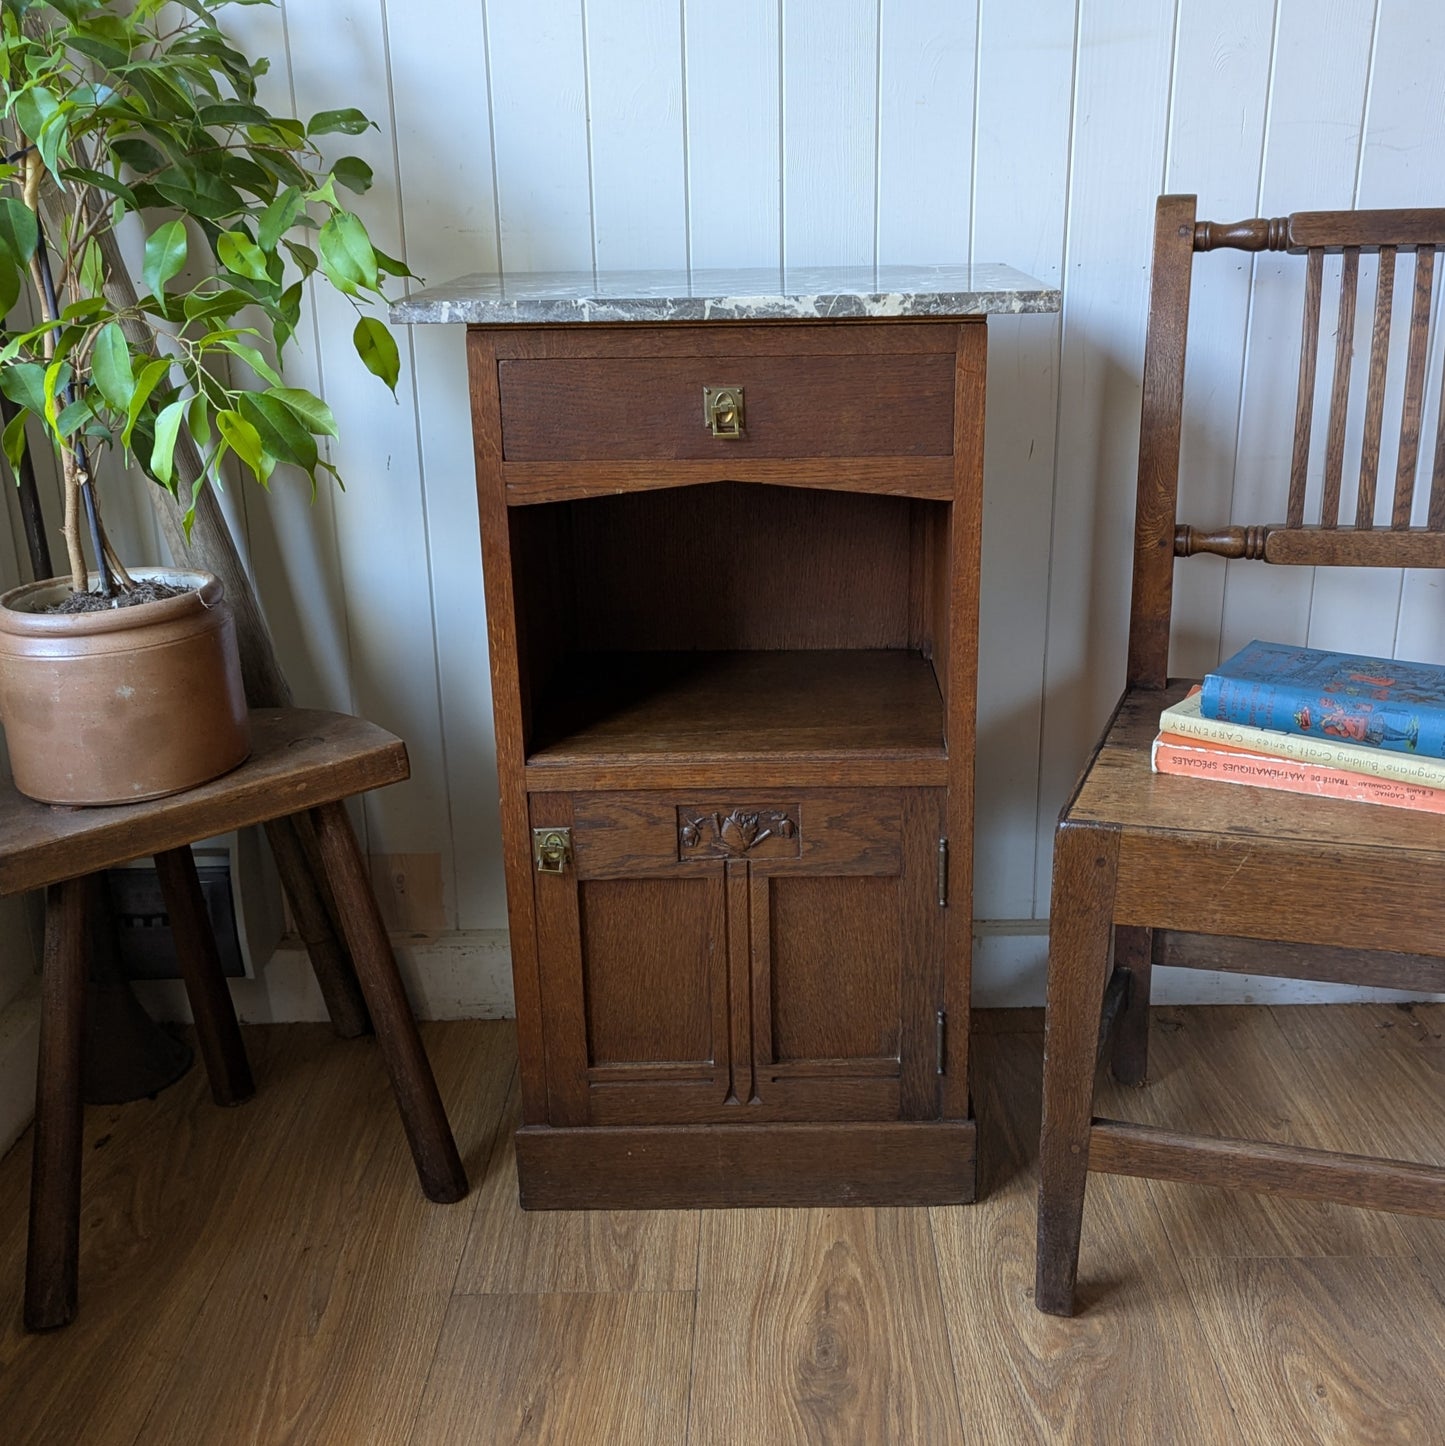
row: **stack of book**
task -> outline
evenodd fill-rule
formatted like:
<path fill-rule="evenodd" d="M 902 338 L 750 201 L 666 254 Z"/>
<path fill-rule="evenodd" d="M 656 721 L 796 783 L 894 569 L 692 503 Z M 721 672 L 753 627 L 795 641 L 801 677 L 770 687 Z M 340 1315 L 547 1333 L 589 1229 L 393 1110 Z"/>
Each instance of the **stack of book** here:
<path fill-rule="evenodd" d="M 1224 663 L 1178 703 L 1164 710 L 1152 751 L 1152 768 L 1160 772 L 1445 814 L 1445 667 L 1254 641 Z"/>

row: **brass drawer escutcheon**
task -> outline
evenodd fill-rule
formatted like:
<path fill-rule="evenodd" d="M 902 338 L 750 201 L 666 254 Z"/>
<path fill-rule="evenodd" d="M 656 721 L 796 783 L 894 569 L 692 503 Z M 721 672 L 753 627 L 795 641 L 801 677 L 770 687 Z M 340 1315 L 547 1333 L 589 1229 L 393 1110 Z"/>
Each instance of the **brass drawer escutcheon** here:
<path fill-rule="evenodd" d="M 745 429 L 744 392 L 742 386 L 704 386 L 703 391 L 704 424 L 710 427 L 713 436 L 726 439 L 740 439 Z"/>

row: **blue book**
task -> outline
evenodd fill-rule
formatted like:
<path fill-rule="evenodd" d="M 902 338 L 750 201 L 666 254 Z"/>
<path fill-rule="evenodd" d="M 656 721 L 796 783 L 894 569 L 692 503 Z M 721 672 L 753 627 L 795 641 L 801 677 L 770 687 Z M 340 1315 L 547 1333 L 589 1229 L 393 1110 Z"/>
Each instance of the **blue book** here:
<path fill-rule="evenodd" d="M 1439 758 L 1445 757 L 1445 667 L 1254 641 L 1206 676 L 1201 693 L 1201 711 L 1207 718 Z"/>

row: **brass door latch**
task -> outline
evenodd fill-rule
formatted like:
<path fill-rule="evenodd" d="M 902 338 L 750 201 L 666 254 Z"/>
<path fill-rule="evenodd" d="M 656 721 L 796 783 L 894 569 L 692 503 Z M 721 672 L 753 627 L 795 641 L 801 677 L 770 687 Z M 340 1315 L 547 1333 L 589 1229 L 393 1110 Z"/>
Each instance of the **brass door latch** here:
<path fill-rule="evenodd" d="M 744 409 L 744 392 L 742 386 L 704 386 L 703 391 L 704 424 L 709 426 L 713 436 L 728 439 L 741 439 L 745 428 Z"/>
<path fill-rule="evenodd" d="M 571 858 L 571 845 L 570 828 L 536 828 L 532 830 L 534 863 L 537 872 L 559 874 L 564 872 Z"/>

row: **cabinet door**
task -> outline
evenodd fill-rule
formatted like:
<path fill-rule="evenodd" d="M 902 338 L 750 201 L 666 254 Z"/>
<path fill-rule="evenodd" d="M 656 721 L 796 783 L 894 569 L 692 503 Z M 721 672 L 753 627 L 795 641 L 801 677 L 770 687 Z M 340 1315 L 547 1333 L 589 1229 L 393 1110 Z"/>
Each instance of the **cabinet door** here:
<path fill-rule="evenodd" d="M 938 1114 L 938 1012 L 941 1002 L 942 931 L 938 863 L 943 811 L 941 790 L 857 790 L 803 797 L 800 829 L 803 845 L 795 859 L 759 859 L 750 865 L 751 1098 L 770 1119 L 930 1119 Z"/>
<path fill-rule="evenodd" d="M 869 789 L 768 797 L 606 793 L 531 797 L 533 828 L 570 828 L 572 857 L 564 872 L 534 875 L 550 1121 L 557 1125 L 928 1118 L 937 1114 L 936 1013 L 941 997 L 941 923 L 937 892 L 937 857 L 942 791 Z"/>
<path fill-rule="evenodd" d="M 538 794 L 530 799 L 532 827 L 571 829 L 571 859 L 561 873 L 534 873 L 549 1120 L 553 1125 L 665 1123 L 717 1118 L 729 1094 L 728 895 L 725 861 L 703 866 L 680 861 L 672 810 L 654 794 L 607 793 L 590 795 Z"/>

